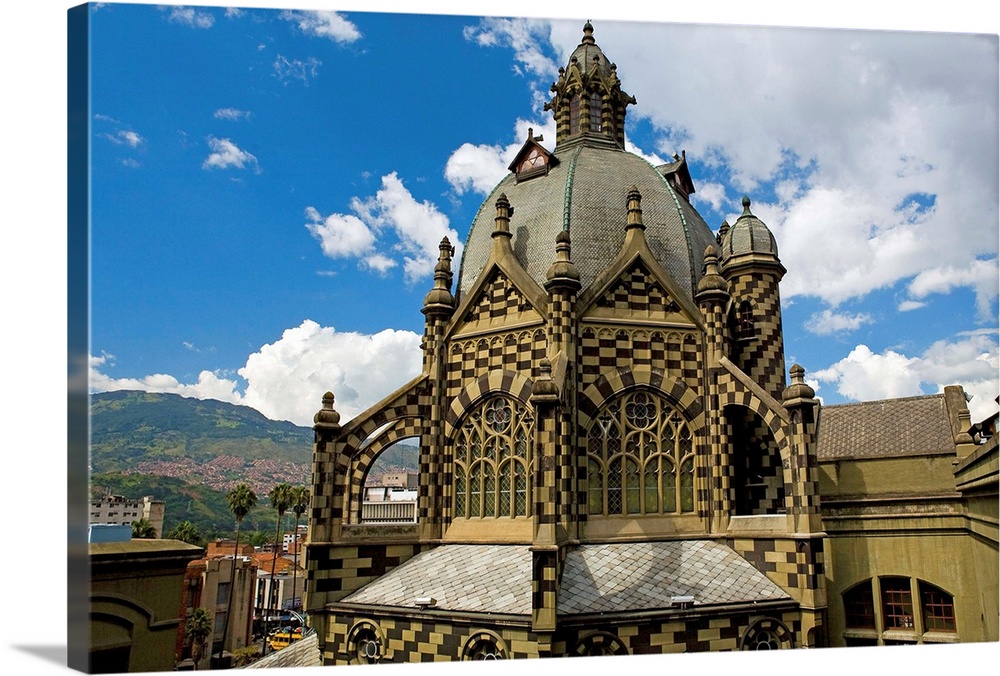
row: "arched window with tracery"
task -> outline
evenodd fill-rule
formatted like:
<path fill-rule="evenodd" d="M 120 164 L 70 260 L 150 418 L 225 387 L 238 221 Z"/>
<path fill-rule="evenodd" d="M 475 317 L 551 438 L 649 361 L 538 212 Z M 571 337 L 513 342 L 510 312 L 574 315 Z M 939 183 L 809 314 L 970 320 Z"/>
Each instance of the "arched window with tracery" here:
<path fill-rule="evenodd" d="M 599 132 L 602 128 L 602 97 L 600 93 L 592 91 L 589 95 L 589 107 L 588 111 L 589 119 L 589 127 L 590 131 Z"/>
<path fill-rule="evenodd" d="M 453 445 L 453 518 L 513 517 L 530 515 L 531 505 L 529 481 L 531 461 L 531 440 L 533 436 L 534 421 L 531 409 L 518 401 L 503 395 L 494 395 L 484 400 L 468 415 L 458 429 Z"/>
<path fill-rule="evenodd" d="M 739 304 L 737 312 L 736 333 L 737 340 L 748 340 L 754 338 L 756 334 L 755 327 L 753 307 L 749 301 L 744 300 Z"/>
<path fill-rule="evenodd" d="M 581 97 L 580 93 L 575 93 L 570 97 L 569 104 L 569 134 L 578 134 L 581 130 Z"/>
<path fill-rule="evenodd" d="M 673 406 L 662 396 L 646 390 L 636 390 L 618 397 L 605 405 L 588 427 L 588 512 L 593 515 L 648 514 L 676 514 L 694 512 L 694 455 L 692 434 L 688 425 Z"/>

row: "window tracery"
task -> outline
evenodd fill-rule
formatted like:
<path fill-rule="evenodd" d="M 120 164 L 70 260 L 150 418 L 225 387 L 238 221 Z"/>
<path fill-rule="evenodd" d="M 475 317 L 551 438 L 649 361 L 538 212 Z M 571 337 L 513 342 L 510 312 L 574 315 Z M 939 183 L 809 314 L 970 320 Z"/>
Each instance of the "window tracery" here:
<path fill-rule="evenodd" d="M 457 518 L 472 517 L 516 517 L 530 515 L 529 472 L 531 462 L 530 451 L 534 422 L 531 410 L 519 402 L 503 395 L 495 395 L 485 400 L 468 415 L 465 422 L 459 429 L 453 444 L 453 516 Z"/>
<path fill-rule="evenodd" d="M 612 400 L 600 411 L 588 428 L 588 513 L 596 515 L 674 513 L 694 512 L 694 455 L 692 434 L 688 425 L 666 399 L 650 391 L 636 390 Z"/>

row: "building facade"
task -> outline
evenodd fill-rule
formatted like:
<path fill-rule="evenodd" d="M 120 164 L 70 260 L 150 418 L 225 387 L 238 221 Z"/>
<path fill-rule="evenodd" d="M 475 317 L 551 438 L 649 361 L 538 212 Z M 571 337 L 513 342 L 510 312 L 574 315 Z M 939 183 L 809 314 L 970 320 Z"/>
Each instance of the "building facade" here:
<path fill-rule="evenodd" d="M 556 119 L 555 149 L 549 152 L 530 131 L 519 153 L 472 223 L 460 262 L 449 240 L 442 240 L 432 288 L 425 298 L 422 374 L 342 426 L 330 392 L 317 413 L 307 559 L 309 582 L 306 604 L 324 664 L 818 647 L 845 633 L 830 620 L 843 616 L 840 577 L 829 578 L 829 545 L 821 502 L 820 406 L 798 365 L 785 369 L 779 284 L 784 272 L 774 237 L 744 197 L 740 218 L 713 233 L 689 201 L 694 188 L 684 153 L 657 167 L 625 150 L 624 122 L 634 98 L 622 90 L 616 67 L 597 45 L 589 23 L 546 104 Z M 365 478 L 381 451 L 404 439 L 419 440 L 420 460 L 415 523 L 372 523 L 365 520 Z"/>
<path fill-rule="evenodd" d="M 139 500 L 132 499 L 114 495 L 107 495 L 101 498 L 90 501 L 89 524 L 131 525 L 132 522 L 144 518 L 152 524 L 156 531 L 156 538 L 162 538 L 165 506 L 163 501 L 154 500 L 151 496 L 145 496 Z"/>

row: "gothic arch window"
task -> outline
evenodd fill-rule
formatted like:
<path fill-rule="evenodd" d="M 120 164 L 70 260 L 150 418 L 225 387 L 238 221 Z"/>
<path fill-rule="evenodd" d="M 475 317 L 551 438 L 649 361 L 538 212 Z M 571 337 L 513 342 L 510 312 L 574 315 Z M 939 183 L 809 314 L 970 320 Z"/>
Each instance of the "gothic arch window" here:
<path fill-rule="evenodd" d="M 587 430 L 588 458 L 588 513 L 596 515 L 645 514 L 670 514 L 694 512 L 694 462 L 693 439 L 689 426 L 665 398 L 649 390 L 635 390 L 620 396 L 606 404 L 593 420 Z"/>
<path fill-rule="evenodd" d="M 578 134 L 581 130 L 581 97 L 580 93 L 575 93 L 570 97 L 569 104 L 569 132 L 571 135 Z"/>
<path fill-rule="evenodd" d="M 453 443 L 453 518 L 484 518 L 529 516 L 531 509 L 529 478 L 534 420 L 530 409 L 518 401 L 503 395 L 494 395 L 484 400 L 472 410 L 458 430 Z"/>
<path fill-rule="evenodd" d="M 848 646 L 863 645 L 921 643 L 952 640 L 957 630 L 954 597 L 945 590 L 919 579 L 902 576 L 887 576 L 867 579 L 846 590 L 842 596 L 845 619 L 844 638 Z"/>
<path fill-rule="evenodd" d="M 589 96 L 589 125 L 590 131 L 600 132 L 602 129 L 602 97 L 600 93 L 596 92 L 591 92 Z"/>
<path fill-rule="evenodd" d="M 520 178 L 528 174 L 532 174 L 545 170 L 547 163 L 547 156 L 537 147 L 531 149 L 518 166 L 517 173 Z"/>

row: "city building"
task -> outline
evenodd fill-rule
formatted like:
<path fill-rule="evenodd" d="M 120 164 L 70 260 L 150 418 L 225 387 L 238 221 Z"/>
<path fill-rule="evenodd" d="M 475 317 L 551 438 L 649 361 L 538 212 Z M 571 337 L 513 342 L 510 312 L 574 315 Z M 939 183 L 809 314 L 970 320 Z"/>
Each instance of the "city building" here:
<path fill-rule="evenodd" d="M 149 672 L 173 670 L 175 660 L 175 638 L 182 619 L 179 615 L 179 601 L 188 563 L 202 555 L 202 548 L 173 540 L 151 539 L 130 539 L 131 531 L 122 529 L 120 538 L 115 542 L 107 530 L 103 530 L 101 540 L 89 543 L 90 582 L 89 605 L 89 673 Z"/>
<path fill-rule="evenodd" d="M 183 587 L 178 596 L 181 613 L 181 621 L 173 636 L 174 655 L 177 669 L 192 669 L 191 641 L 186 634 L 186 621 L 198 607 L 208 611 L 212 626 L 212 633 L 207 640 L 205 653 L 197 668 L 203 669 L 219 662 L 229 662 L 236 651 L 251 645 L 255 588 L 258 571 L 257 562 L 248 554 L 233 555 L 234 542 L 219 541 L 208 545 L 206 556 L 190 563 L 183 575 Z"/>
<path fill-rule="evenodd" d="M 972 425 L 961 387 L 915 401 L 822 408 L 799 365 L 785 367 L 779 283 L 785 272 L 774 236 L 743 197 L 741 217 L 713 232 L 688 200 L 695 189 L 684 152 L 658 167 L 625 150 L 625 109 L 637 101 L 621 88 L 616 68 L 597 45 L 589 22 L 547 102 L 557 127 L 554 150 L 548 151 L 530 129 L 522 147 L 472 223 L 460 262 L 447 238 L 441 242 L 433 287 L 424 299 L 423 373 L 343 425 L 330 392 L 315 417 L 314 469 L 307 549 L 307 608 L 323 664 L 336 664 L 800 648 L 869 643 L 997 640 L 997 453 L 988 426 Z M 382 451 L 405 439 L 420 442 L 415 521 L 372 523 L 365 478 Z"/>
<path fill-rule="evenodd" d="M 101 498 L 90 500 L 89 519 L 90 524 L 131 525 L 132 522 L 144 518 L 152 524 L 156 532 L 156 538 L 162 538 L 165 505 L 163 501 L 154 500 L 151 496 L 145 496 L 138 500 L 115 495 L 106 495 Z"/>

